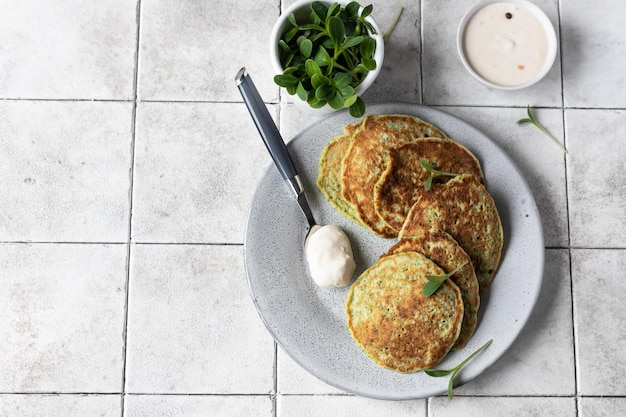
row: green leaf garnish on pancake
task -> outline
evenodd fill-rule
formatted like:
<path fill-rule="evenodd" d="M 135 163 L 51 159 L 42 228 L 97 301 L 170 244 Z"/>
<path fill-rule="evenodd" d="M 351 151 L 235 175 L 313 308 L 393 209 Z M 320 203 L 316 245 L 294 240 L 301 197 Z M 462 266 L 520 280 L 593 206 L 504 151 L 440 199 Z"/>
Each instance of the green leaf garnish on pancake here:
<path fill-rule="evenodd" d="M 451 400 L 453 398 L 453 394 L 454 380 L 459 371 L 472 359 L 477 355 L 486 349 L 493 341 L 493 339 L 489 339 L 488 341 L 455 367 L 449 370 L 445 370 L 427 369 L 425 371 L 427 375 L 434 377 L 440 377 L 448 375 L 451 375 L 449 380 L 448 387 L 448 396 Z"/>
<path fill-rule="evenodd" d="M 429 172 L 430 176 L 425 183 L 424 187 L 426 191 L 431 189 L 434 178 L 444 176 L 456 177 L 459 174 L 445 172 L 437 170 L 430 165 L 430 163 L 425 159 L 421 159 L 421 164 L 424 169 Z"/>
<path fill-rule="evenodd" d="M 534 125 L 549 138 L 561 149 L 563 153 L 567 154 L 568 152 L 564 146 L 545 128 L 535 119 L 530 110 L 530 106 L 527 106 L 527 113 L 528 117 L 521 119 L 516 122 L 518 124 L 530 123 Z"/>
<path fill-rule="evenodd" d="M 425 279 L 426 278 L 429 282 L 425 284 L 422 291 L 424 296 L 429 297 L 442 285 L 444 281 L 448 279 L 466 265 L 468 263 L 463 263 L 450 272 L 446 274 L 440 276 L 436 276 L 426 275 Z"/>

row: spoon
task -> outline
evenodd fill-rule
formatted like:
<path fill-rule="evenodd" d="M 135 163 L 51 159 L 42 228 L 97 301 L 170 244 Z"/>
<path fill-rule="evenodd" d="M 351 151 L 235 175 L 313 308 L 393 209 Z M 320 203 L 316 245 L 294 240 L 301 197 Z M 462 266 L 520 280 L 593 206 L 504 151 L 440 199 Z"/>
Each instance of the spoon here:
<path fill-rule="evenodd" d="M 303 184 L 299 176 L 280 133 L 252 80 L 245 67 L 240 69 L 235 78 L 236 83 L 246 105 L 263 140 L 275 164 L 284 180 L 288 183 L 298 203 L 304 214 L 311 230 L 316 223 L 306 197 Z"/>
<path fill-rule="evenodd" d="M 349 240 L 343 231 L 335 225 L 317 226 L 306 197 L 303 185 L 281 136 L 246 69 L 242 68 L 237 74 L 235 81 L 262 138 L 284 180 L 288 183 L 309 224 L 309 229 L 304 245 L 307 259 L 312 279 L 321 287 L 336 287 L 348 285 L 356 266 Z"/>

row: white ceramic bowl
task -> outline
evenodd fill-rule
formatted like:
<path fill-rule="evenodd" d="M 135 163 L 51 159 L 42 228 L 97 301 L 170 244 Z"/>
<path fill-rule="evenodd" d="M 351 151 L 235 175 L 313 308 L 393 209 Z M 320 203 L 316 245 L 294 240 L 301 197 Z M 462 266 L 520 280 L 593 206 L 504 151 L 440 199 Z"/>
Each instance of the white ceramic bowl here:
<path fill-rule="evenodd" d="M 544 12 L 534 4 L 526 0 L 482 0 L 470 8 L 463 17 L 460 23 L 457 34 L 457 48 L 462 62 L 467 71 L 475 77 L 478 81 L 491 88 L 503 90 L 516 90 L 528 87 L 535 84 L 545 77 L 552 67 L 556 58 L 557 50 L 557 40 L 554 28 L 550 20 Z M 493 3 L 509 3 L 523 8 L 532 14 L 537 20 L 545 32 L 547 40 L 547 53 L 546 58 L 538 72 L 530 79 L 522 83 L 514 85 L 505 85 L 497 84 L 486 79 L 472 67 L 467 58 L 464 45 L 465 32 L 468 24 L 472 17 L 480 10 Z"/>
<path fill-rule="evenodd" d="M 300 23 L 304 18 L 309 17 L 311 0 L 297 0 L 280 15 L 273 28 L 270 38 L 270 57 L 275 74 L 282 74 L 284 70 L 279 59 L 279 48 L 278 43 L 281 37 L 284 33 L 291 25 L 287 17 L 293 12 Z M 384 44 L 383 35 L 371 14 L 365 19 L 375 28 L 376 34 L 370 34 L 376 43 L 376 50 L 373 58 L 376 62 L 376 68 L 368 72 L 362 83 L 355 88 L 356 95 L 361 96 L 374 82 L 381 70 L 384 56 Z M 295 104 L 299 107 L 312 113 L 320 115 L 329 114 L 338 111 L 327 105 L 318 109 L 313 108 L 296 96 L 293 96 Z M 333 0 L 325 2 L 329 5 L 334 2 L 337 2 L 344 6 L 351 0 Z"/>

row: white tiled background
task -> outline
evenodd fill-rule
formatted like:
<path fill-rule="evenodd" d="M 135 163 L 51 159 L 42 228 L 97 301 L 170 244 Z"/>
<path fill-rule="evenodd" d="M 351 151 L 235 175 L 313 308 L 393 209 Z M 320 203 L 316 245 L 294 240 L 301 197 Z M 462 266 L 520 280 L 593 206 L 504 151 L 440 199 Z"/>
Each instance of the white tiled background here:
<path fill-rule="evenodd" d="M 557 27 L 560 51 L 552 71 L 539 85 L 517 92 L 491 91 L 469 78 L 456 55 L 454 38 L 459 19 L 475 0 L 374 0 L 374 15 L 383 31 L 401 6 L 405 8 L 401 19 L 388 41 L 381 77 L 365 97 L 369 102 L 400 101 L 438 106 L 474 124 L 504 148 L 530 183 L 543 218 L 546 249 L 544 286 L 536 309 L 517 343 L 498 363 L 474 381 L 458 389 L 454 400 L 443 397 L 403 402 L 384 402 L 346 395 L 305 372 L 274 344 L 253 307 L 246 283 L 242 247 L 245 221 L 254 186 L 270 161 L 235 87 L 234 77 L 240 66 L 246 65 L 287 139 L 316 120 L 298 111 L 273 83 L 266 45 L 273 22 L 291 0 L 107 0 L 95 1 L 0 0 L 0 416 L 218 417 L 357 416 L 618 416 L 626 414 L 626 303 L 626 180 L 626 4 L 621 0 L 535 0 Z M 514 124 L 525 115 L 526 104 L 535 108 L 535 115 L 570 151 L 566 157 L 534 127 Z"/>

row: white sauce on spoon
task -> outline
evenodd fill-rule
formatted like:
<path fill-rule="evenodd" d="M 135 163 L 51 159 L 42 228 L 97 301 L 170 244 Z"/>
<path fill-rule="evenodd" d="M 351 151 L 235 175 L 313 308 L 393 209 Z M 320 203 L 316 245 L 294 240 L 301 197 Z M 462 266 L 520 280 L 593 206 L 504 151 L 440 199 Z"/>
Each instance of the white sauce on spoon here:
<path fill-rule="evenodd" d="M 314 281 L 321 287 L 338 287 L 348 285 L 355 270 L 356 265 L 353 259 L 353 254 L 349 240 L 340 227 L 333 225 L 328 225 L 320 226 L 316 225 L 311 228 L 305 242 L 305 251 L 311 274 Z"/>
<path fill-rule="evenodd" d="M 464 33 L 463 46 L 466 57 L 471 67 L 486 80 L 502 86 L 515 86 L 531 80 L 540 72 L 546 62 L 548 55 L 548 37 L 545 30 L 536 16 L 525 8 L 514 4 L 501 2 L 490 4 L 476 12 L 468 22 Z"/>

